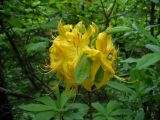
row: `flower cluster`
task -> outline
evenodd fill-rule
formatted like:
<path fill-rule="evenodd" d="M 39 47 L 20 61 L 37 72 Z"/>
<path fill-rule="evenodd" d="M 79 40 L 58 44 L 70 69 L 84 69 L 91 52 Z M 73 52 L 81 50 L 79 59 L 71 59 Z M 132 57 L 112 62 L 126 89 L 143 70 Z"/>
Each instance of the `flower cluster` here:
<path fill-rule="evenodd" d="M 58 25 L 58 30 L 59 34 L 53 41 L 53 43 L 49 50 L 50 54 L 50 67 L 53 72 L 59 77 L 65 81 L 66 86 L 66 90 L 69 91 L 72 87 L 76 87 L 80 85 L 84 87 L 86 90 L 90 91 L 94 85 L 95 86 L 97 90 L 98 89 L 105 85 L 109 80 L 115 73 L 115 71 L 113 65 L 117 57 L 117 52 L 112 42 L 112 37 L 104 32 L 100 33 L 98 33 L 98 27 L 93 23 L 86 28 L 82 22 L 80 22 L 76 25 L 75 26 L 69 25 L 63 25 L 60 21 Z M 84 57 L 85 55 L 89 60 L 90 70 L 89 75 L 81 82 L 77 82 L 77 81 L 74 76 L 75 75 L 75 71 L 78 69 L 77 66 L 81 61 Z M 89 64 L 85 64 L 83 65 L 87 65 Z"/>

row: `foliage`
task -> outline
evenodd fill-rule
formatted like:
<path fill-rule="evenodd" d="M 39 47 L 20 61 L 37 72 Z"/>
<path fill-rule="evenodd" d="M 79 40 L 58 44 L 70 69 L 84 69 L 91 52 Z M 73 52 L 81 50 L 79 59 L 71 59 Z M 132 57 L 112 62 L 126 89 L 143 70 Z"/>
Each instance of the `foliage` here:
<path fill-rule="evenodd" d="M 2 90 L 7 96 L 12 107 L 12 113 L 15 120 L 27 120 L 31 119 L 36 120 L 50 120 L 54 119 L 75 120 L 90 120 L 90 110 L 93 114 L 94 120 L 156 120 L 160 119 L 159 112 L 160 114 L 160 78 L 159 74 L 160 68 L 160 31 L 158 19 L 160 11 L 159 10 L 159 0 L 115 0 L 115 6 L 114 4 L 114 0 L 35 0 L 1 0 L 0 5 L 0 68 L 2 65 L 5 81 L 5 89 L 1 89 L 2 87 L 0 83 L 0 95 Z M 65 24 L 75 24 L 81 21 L 87 26 L 93 22 L 99 27 L 99 32 L 104 31 L 108 34 L 112 34 L 112 39 L 118 51 L 118 59 L 114 67 L 117 69 L 116 74 L 122 78 L 127 79 L 126 81 L 118 81 L 113 77 L 103 88 L 98 90 L 93 85 L 92 90 L 92 103 L 90 106 L 86 90 L 80 88 L 76 95 L 75 99 L 64 92 L 65 88 L 65 84 L 61 82 L 62 76 L 56 79 L 56 75 L 48 69 L 49 59 L 49 49 L 53 41 L 54 37 L 58 35 L 57 26 L 60 20 Z M 74 76 L 79 83 L 83 82 L 84 78 L 88 77 L 90 72 L 89 61 L 85 56 L 83 61 L 79 62 L 80 67 L 82 63 L 88 66 L 78 68 Z M 98 82 L 103 75 L 104 71 L 100 68 L 96 76 L 96 82 Z M 152 12 L 151 7 L 154 7 L 154 24 L 152 24 Z M 106 30 L 106 28 L 108 22 L 112 25 L 112 29 Z M 56 81 L 59 81 L 59 91 L 54 91 L 57 85 Z M 92 47 L 96 41 L 93 39 Z M 151 32 L 152 27 L 154 31 Z"/>
<path fill-rule="evenodd" d="M 103 106 L 99 103 L 92 103 L 93 108 L 95 108 L 98 112 L 99 113 L 95 113 L 95 120 L 115 120 L 120 118 L 119 116 L 123 116 L 122 118 L 124 119 L 129 119 L 129 117 L 132 113 L 130 110 L 126 109 L 119 108 L 119 104 L 115 101 L 109 101 L 107 105 L 106 106 L 106 107 Z M 126 117 L 127 115 L 127 118 Z"/>
<path fill-rule="evenodd" d="M 33 120 L 50 120 L 51 118 L 58 119 L 62 119 L 62 118 L 66 120 L 83 120 L 83 117 L 86 113 L 88 109 L 88 106 L 84 104 L 78 103 L 68 103 L 69 97 L 64 91 L 61 95 L 58 91 L 56 97 L 58 99 L 54 100 L 50 97 L 48 96 L 44 96 L 36 99 L 36 101 L 42 103 L 40 104 L 36 104 L 38 103 L 31 104 L 33 103 L 26 105 L 22 105 L 18 108 L 24 109 L 23 110 L 35 113 L 35 117 L 34 115 Z"/>

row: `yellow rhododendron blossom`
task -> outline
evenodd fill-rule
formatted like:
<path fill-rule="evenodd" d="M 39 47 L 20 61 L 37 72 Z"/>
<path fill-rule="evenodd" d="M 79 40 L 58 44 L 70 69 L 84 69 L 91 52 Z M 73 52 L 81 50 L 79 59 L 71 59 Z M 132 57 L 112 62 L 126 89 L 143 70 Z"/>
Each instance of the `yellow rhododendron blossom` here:
<path fill-rule="evenodd" d="M 97 89 L 98 89 L 105 85 L 106 85 L 109 80 L 115 73 L 115 71 L 113 67 L 114 61 L 116 60 L 117 56 L 117 52 L 112 42 L 112 38 L 111 35 L 108 35 L 104 32 L 98 34 L 98 28 L 94 23 L 92 24 L 86 29 L 83 23 L 81 22 L 74 26 L 70 25 L 63 25 L 60 21 L 58 25 L 58 30 L 59 34 L 53 41 L 53 43 L 49 50 L 50 54 L 50 67 L 54 73 L 56 73 L 58 77 L 61 77 L 65 82 L 66 86 L 66 90 L 68 91 L 73 87 L 77 88 L 79 86 L 83 86 L 86 90 L 90 91 L 94 85 Z M 80 62 L 83 55 L 87 55 L 90 60 L 90 74 L 86 79 L 81 82 L 83 83 L 78 83 L 76 79 L 74 79 L 74 75 L 76 70 L 76 68 L 79 63 Z M 95 40 L 94 44 L 93 42 Z"/>

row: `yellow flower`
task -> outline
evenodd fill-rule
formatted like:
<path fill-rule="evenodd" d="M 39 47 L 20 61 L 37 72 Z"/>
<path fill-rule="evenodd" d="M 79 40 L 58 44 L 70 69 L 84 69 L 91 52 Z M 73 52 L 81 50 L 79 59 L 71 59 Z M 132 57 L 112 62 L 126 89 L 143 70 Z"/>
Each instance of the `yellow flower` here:
<path fill-rule="evenodd" d="M 50 54 L 50 68 L 59 76 L 61 76 L 65 82 L 66 86 L 66 90 L 69 91 L 72 87 L 76 87 L 80 85 L 83 86 L 86 90 L 90 91 L 94 85 L 97 89 L 98 89 L 105 85 L 109 80 L 115 73 L 113 66 L 115 60 L 116 60 L 117 56 L 117 52 L 114 46 L 113 47 L 112 39 L 111 35 L 107 35 L 107 34 L 103 32 L 98 34 L 98 28 L 94 23 L 91 25 L 86 29 L 82 22 L 80 22 L 76 25 L 74 27 L 71 25 L 63 25 L 60 21 L 58 25 L 58 30 L 59 34 L 54 40 L 52 45 L 49 50 Z M 77 80 L 74 79 L 74 75 L 78 64 L 81 60 L 81 59 L 84 54 L 86 54 L 90 60 L 90 74 L 82 83 L 78 83 Z"/>

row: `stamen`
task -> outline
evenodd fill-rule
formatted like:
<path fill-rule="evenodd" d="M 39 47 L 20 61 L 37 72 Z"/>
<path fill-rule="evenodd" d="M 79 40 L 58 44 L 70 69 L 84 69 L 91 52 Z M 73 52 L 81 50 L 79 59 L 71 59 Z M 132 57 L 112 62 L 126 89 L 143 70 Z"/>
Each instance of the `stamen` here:
<path fill-rule="evenodd" d="M 131 81 L 133 82 L 129 82 L 125 81 L 127 80 L 127 78 L 123 78 L 116 75 L 113 76 L 113 77 L 120 81 L 127 83 L 134 83 L 138 81 L 139 80 Z"/>

